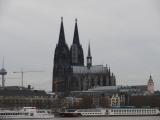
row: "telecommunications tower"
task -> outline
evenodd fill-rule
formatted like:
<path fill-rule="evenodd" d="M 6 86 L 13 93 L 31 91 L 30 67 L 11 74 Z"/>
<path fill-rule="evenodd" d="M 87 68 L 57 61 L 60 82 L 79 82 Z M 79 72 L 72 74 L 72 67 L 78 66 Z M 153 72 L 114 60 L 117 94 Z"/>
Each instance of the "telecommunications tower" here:
<path fill-rule="evenodd" d="M 6 69 L 4 67 L 4 59 L 3 57 L 2 69 L 0 69 L 0 74 L 2 77 L 2 87 L 5 87 L 5 76 L 7 73 Z"/>

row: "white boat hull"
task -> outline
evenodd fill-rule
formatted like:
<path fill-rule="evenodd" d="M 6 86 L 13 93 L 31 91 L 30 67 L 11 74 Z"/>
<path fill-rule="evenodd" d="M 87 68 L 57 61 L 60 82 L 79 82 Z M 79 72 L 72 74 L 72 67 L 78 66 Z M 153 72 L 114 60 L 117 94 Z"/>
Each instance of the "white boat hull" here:
<path fill-rule="evenodd" d="M 0 113 L 0 120 L 7 119 L 7 120 L 10 119 L 16 119 L 14 120 L 19 119 L 50 119 L 54 118 L 54 114 L 51 114 L 51 111 L 40 109 L 42 110 L 39 110 L 34 107 L 25 107 L 21 110 L 1 110 Z"/>
<path fill-rule="evenodd" d="M 143 108 L 126 108 L 128 109 L 122 108 L 114 108 L 112 109 L 108 109 L 108 116 L 155 116 L 159 115 L 159 110 L 157 109 L 153 109 L 155 108 L 151 109 L 145 108 L 147 109 Z"/>
<path fill-rule="evenodd" d="M 34 116 L 35 117 L 31 116 L 17 116 L 19 117 L 15 116 L 7 116 L 5 117 L 0 117 L 0 120 L 3 119 L 1 120 L 6 119 L 53 119 L 55 117 L 53 116 L 36 116 L 38 117 Z"/>

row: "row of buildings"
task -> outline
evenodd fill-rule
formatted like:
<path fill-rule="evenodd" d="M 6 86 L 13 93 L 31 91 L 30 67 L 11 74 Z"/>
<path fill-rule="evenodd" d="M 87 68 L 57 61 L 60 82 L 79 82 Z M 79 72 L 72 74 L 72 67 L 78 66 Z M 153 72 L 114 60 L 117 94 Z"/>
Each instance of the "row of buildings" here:
<path fill-rule="evenodd" d="M 25 88 L 27 87 L 15 86 L 7 86 L 3 87 L 0 87 L 0 108 L 10 108 L 12 109 L 17 108 L 21 108 L 25 106 L 34 106 L 38 108 L 51 108 L 54 103 L 54 95 L 48 94 L 43 90 L 34 90 L 29 87 Z"/>
<path fill-rule="evenodd" d="M 85 91 L 72 91 L 69 96 L 65 97 L 61 96 L 57 96 L 56 94 L 50 93 L 46 93 L 45 91 L 41 90 L 35 90 L 30 87 L 27 88 L 18 86 L 11 86 L 1 87 L 0 90 L 0 108 L 11 108 L 9 109 L 20 108 L 26 106 L 34 106 L 38 108 L 45 108 L 52 109 L 56 111 L 58 111 L 62 109 L 63 108 L 87 108 L 104 107 L 102 108 L 117 106 L 127 106 L 125 105 L 140 107 L 148 106 L 155 107 L 160 107 L 159 101 L 160 99 L 160 92 L 156 92 L 152 93 L 148 90 L 148 86 L 146 85 L 143 85 L 139 86 L 105 86 L 93 88 Z"/>
<path fill-rule="evenodd" d="M 105 86 L 97 87 L 84 91 L 73 91 L 71 92 L 69 97 L 66 98 L 67 103 L 67 107 L 85 108 L 100 107 L 104 107 L 123 106 L 137 106 L 135 107 L 150 106 L 154 107 L 156 106 L 160 106 L 160 105 L 157 100 L 159 100 L 160 98 L 160 94 L 156 94 L 154 91 L 154 83 L 151 76 L 150 77 L 148 81 L 148 84 L 144 85 L 128 86 L 119 86 L 121 85 L 113 86 Z M 155 97 L 154 105 L 152 99 L 154 99 Z M 148 101 L 144 101 L 145 99 L 146 97 Z"/>

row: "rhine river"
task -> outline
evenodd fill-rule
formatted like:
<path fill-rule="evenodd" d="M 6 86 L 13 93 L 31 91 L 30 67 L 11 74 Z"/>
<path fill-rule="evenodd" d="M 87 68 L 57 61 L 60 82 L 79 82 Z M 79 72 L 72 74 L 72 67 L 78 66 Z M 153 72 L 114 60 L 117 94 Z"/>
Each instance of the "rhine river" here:
<path fill-rule="evenodd" d="M 47 119 L 50 120 L 160 120 L 160 116 L 144 116 L 146 117 L 142 116 L 136 116 L 138 117 L 134 116 L 136 117 L 132 116 L 134 117 L 79 117 L 65 118 L 61 118 Z M 29 119 L 32 120 L 34 119 Z"/>

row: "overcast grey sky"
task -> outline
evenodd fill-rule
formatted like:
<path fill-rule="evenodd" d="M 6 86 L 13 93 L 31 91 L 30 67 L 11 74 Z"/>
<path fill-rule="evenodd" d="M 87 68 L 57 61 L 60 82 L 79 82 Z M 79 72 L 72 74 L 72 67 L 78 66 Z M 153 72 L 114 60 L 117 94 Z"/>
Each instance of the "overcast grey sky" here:
<path fill-rule="evenodd" d="M 43 70 L 46 72 L 36 73 L 24 73 L 24 85 L 31 84 L 37 89 L 42 89 L 51 90 L 54 49 L 58 41 L 60 25 L 60 17 L 63 16 L 66 41 L 70 47 L 73 39 L 73 35 L 75 20 L 75 18 L 78 18 L 78 24 L 80 37 L 80 41 L 83 47 L 85 58 L 88 44 L 90 40 L 93 60 L 93 64 L 108 64 L 117 77 L 117 84 L 124 85 L 147 84 L 151 72 L 157 89 L 160 89 L 160 0 L 0 0 L 0 62 L 2 62 L 3 55 L 5 58 L 5 66 L 8 71 L 8 75 L 5 77 L 20 77 L 20 74 L 13 74 L 12 71 L 18 71 L 22 68 L 25 70 Z M 6 79 L 6 85 L 20 85 L 20 79 Z"/>

